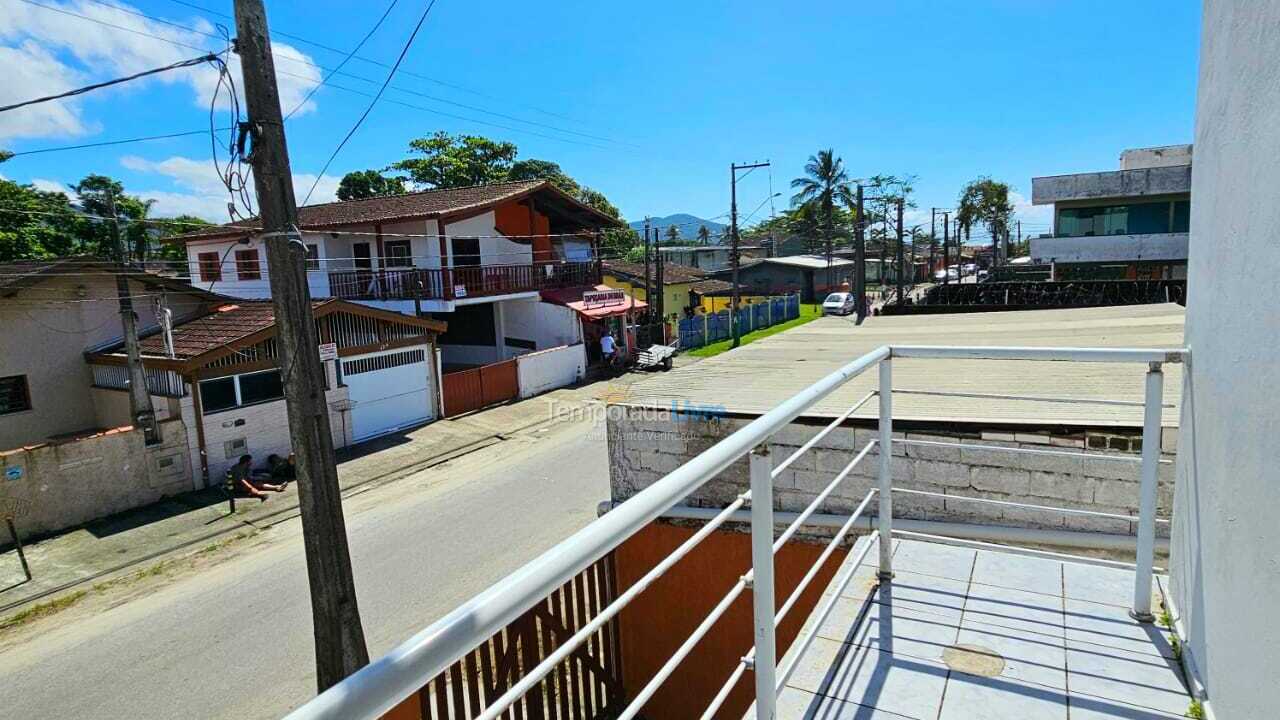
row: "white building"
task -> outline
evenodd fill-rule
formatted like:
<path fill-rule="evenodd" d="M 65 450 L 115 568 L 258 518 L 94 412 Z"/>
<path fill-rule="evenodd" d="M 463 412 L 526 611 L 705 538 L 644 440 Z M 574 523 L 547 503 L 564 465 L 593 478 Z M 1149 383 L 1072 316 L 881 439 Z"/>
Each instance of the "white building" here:
<path fill-rule="evenodd" d="M 1189 236 L 1192 159 L 1191 144 L 1126 150 L 1121 154 L 1119 170 L 1032 178 L 1032 202 L 1037 205 L 1054 205 L 1054 233 L 1031 239 L 1031 257 L 1038 263 L 1054 265 L 1054 279 L 1185 279 Z"/>
<path fill-rule="evenodd" d="M 333 297 L 399 313 L 427 315 L 449 322 L 450 332 L 440 338 L 444 362 L 449 368 L 493 363 L 525 353 L 582 341 L 578 317 L 566 308 L 541 301 L 541 290 L 594 285 L 600 280 L 595 251 L 595 232 L 618 221 L 576 200 L 546 181 L 521 181 L 306 206 L 299 209 L 299 224 L 309 257 L 309 288 L 313 298 Z M 268 298 L 270 294 L 266 252 L 254 220 L 194 232 L 179 239 L 185 242 L 194 285 L 238 298 Z"/>

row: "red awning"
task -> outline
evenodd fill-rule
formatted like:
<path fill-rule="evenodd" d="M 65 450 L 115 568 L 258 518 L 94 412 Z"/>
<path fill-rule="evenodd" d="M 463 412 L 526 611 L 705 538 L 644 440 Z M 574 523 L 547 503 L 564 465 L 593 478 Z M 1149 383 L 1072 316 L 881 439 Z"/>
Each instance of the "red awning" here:
<path fill-rule="evenodd" d="M 580 287 L 540 291 L 542 300 L 571 308 L 587 319 L 600 319 L 625 315 L 631 311 L 646 308 L 647 304 L 642 301 L 629 297 L 615 304 L 603 305 L 588 305 L 583 299 L 584 292 L 616 290 L 605 285 L 597 285 L 593 287 Z"/>

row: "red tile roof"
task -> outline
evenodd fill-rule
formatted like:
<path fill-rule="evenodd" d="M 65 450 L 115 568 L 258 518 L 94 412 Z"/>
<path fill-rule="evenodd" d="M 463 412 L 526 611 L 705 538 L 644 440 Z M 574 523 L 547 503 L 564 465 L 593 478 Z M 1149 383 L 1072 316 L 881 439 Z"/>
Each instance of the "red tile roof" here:
<path fill-rule="evenodd" d="M 175 326 L 173 330 L 174 352 L 179 359 L 188 359 L 223 347 L 236 340 L 268 328 L 274 325 L 274 307 L 271 301 L 236 300 L 215 308 L 212 313 Z M 143 355 L 166 355 L 163 334 L 155 334 L 139 341 Z M 313 309 L 319 307 L 324 301 L 313 301 Z"/>
<path fill-rule="evenodd" d="M 663 280 L 665 284 L 680 284 L 697 282 L 706 278 L 706 273 L 698 268 L 667 262 L 663 267 Z M 611 272 L 635 278 L 644 279 L 644 264 L 612 260 L 602 262 L 603 269 L 606 273 Z M 655 268 L 651 265 L 650 270 L 650 277 L 656 282 L 657 273 Z"/>
<path fill-rule="evenodd" d="M 559 201 L 574 204 L 579 211 L 596 216 L 602 225 L 613 225 L 617 222 L 565 193 L 547 180 L 507 182 L 448 189 L 437 189 L 391 196 L 310 205 L 299 208 L 299 226 L 303 229 L 331 228 L 412 219 L 438 217 L 487 208 L 537 192 L 556 194 Z M 260 228 L 260 219 L 253 219 L 199 230 L 176 238 L 181 241 L 242 234 L 244 230 Z"/>

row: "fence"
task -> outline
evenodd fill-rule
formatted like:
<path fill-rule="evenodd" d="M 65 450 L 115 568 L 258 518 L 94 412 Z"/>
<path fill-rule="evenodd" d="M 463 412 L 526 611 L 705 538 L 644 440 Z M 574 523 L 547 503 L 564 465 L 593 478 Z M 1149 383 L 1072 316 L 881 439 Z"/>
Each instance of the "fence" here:
<path fill-rule="evenodd" d="M 582 378 L 586 371 L 586 359 L 585 346 L 581 343 L 534 352 L 516 357 L 519 397 L 528 398 L 543 392 L 572 384 Z"/>
<path fill-rule="evenodd" d="M 730 310 L 723 310 L 680 320 L 678 328 L 681 349 L 692 349 L 731 338 L 733 330 Z M 776 324 L 798 318 L 800 307 L 800 294 L 772 297 L 762 302 L 742 306 L 739 316 L 741 326 L 739 330 L 740 334 L 766 328 Z"/>
<path fill-rule="evenodd" d="M 516 398 L 519 394 L 517 365 L 514 359 L 490 364 L 475 368 L 445 374 L 442 380 L 444 413 L 447 418 Z"/>

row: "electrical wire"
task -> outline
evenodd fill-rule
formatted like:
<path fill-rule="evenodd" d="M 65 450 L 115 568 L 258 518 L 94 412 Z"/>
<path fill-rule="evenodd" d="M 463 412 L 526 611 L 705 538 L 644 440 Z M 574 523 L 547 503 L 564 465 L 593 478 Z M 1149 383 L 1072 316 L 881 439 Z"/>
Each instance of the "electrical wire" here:
<path fill-rule="evenodd" d="M 291 110 L 284 116 L 284 120 L 288 120 L 311 99 L 318 90 L 323 86 L 349 62 L 381 26 L 397 4 L 399 0 L 391 0 L 388 6 L 371 29 L 366 33 L 354 49 L 344 57 L 337 67 L 333 70 L 316 85 L 311 88 L 303 99 Z"/>
<path fill-rule="evenodd" d="M 328 168 L 341 150 L 359 128 L 382 96 L 411 47 L 419 31 L 435 4 L 436 0 L 429 0 L 427 5 L 401 51 L 394 65 L 389 72 L 384 83 L 362 114 L 328 158 L 305 197 L 301 204 L 306 205 Z"/>
<path fill-rule="evenodd" d="M 173 63 L 169 65 L 140 72 L 128 76 L 92 84 L 57 94 L 45 96 L 0 107 L 0 112 L 4 112 L 41 103 L 78 96 L 89 92 L 172 70 L 185 68 L 217 60 L 217 55 L 211 53 L 203 56 Z"/>

